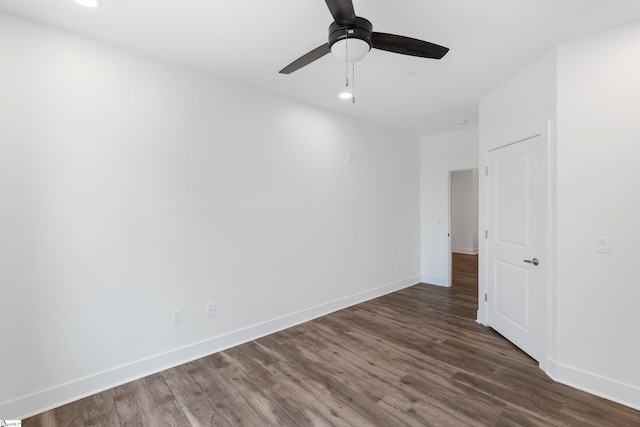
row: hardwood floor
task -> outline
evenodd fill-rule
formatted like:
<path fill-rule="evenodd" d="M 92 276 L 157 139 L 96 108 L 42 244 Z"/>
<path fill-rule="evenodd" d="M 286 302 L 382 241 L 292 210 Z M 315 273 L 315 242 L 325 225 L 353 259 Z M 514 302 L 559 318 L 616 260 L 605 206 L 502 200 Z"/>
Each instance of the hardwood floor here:
<path fill-rule="evenodd" d="M 452 287 L 463 287 L 471 293 L 475 292 L 477 296 L 478 277 L 478 255 L 471 255 L 455 253 L 452 253 Z"/>
<path fill-rule="evenodd" d="M 450 296 L 454 300 L 465 303 L 465 310 L 469 311 L 462 316 L 475 320 L 477 318 L 478 300 L 478 255 L 472 255 L 452 253 L 452 286 Z"/>
<path fill-rule="evenodd" d="M 477 272 L 477 256 L 454 257 L 454 280 L 451 289 L 422 284 L 355 306 L 234 348 L 95 395 L 26 420 L 24 426 L 406 426 L 640 426 L 640 412 L 551 381 L 531 359 L 497 334 L 475 322 L 477 306 Z"/>

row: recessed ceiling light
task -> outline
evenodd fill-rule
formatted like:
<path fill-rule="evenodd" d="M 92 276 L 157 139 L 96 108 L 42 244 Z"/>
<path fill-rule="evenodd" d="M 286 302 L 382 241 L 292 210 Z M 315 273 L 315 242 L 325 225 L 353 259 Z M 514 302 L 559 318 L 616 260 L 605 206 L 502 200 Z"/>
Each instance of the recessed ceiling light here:
<path fill-rule="evenodd" d="M 101 0 L 75 0 L 75 2 L 83 6 L 88 7 L 95 8 L 101 6 Z"/>
<path fill-rule="evenodd" d="M 409 77 L 413 77 L 417 75 L 417 72 L 415 71 L 409 71 L 405 74 Z"/>
<path fill-rule="evenodd" d="M 352 92 L 347 88 L 344 89 L 339 95 L 340 98 L 343 99 L 351 99 L 353 96 Z"/>

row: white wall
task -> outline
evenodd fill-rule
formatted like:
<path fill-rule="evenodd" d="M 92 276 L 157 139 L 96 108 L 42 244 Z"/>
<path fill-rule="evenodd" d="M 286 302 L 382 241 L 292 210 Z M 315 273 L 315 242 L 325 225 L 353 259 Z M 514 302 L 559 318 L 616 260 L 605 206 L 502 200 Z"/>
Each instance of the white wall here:
<path fill-rule="evenodd" d="M 481 124 L 479 136 L 480 142 L 480 155 L 484 156 L 487 151 L 503 146 L 540 133 L 541 126 L 546 128 L 548 119 L 555 119 L 556 109 L 556 94 L 555 90 L 556 72 L 556 55 L 554 51 L 539 59 L 480 100 L 480 116 Z"/>
<path fill-rule="evenodd" d="M 557 236 L 557 296 L 556 375 L 564 381 L 629 404 L 640 410 L 640 348 L 638 312 L 640 293 L 638 278 L 640 200 L 639 195 L 640 171 L 638 164 L 640 151 L 640 21 L 636 23 L 561 46 L 558 50 Z M 611 254 L 595 253 L 595 236 L 609 236 L 611 244 Z"/>
<path fill-rule="evenodd" d="M 548 283 L 548 359 L 541 364 L 554 379 L 640 410 L 640 343 L 638 339 L 637 304 L 640 299 L 636 267 L 640 230 L 637 225 L 640 209 L 637 196 L 640 177 L 636 164 L 640 154 L 640 125 L 637 119 L 640 100 L 640 22 L 560 46 L 482 99 L 480 105 L 480 154 L 482 163 L 487 150 L 544 130 L 546 120 L 551 118 L 555 126 L 550 128 L 550 229 L 549 262 L 552 266 Z M 611 254 L 595 253 L 595 236 L 608 236 L 611 240 Z M 485 179 L 480 174 L 480 225 L 485 223 Z M 484 293 L 485 279 L 484 266 L 480 263 L 480 293 Z M 485 249 L 481 239 L 481 257 Z"/>
<path fill-rule="evenodd" d="M 451 251 L 456 253 L 469 254 L 476 254 L 478 247 L 478 169 L 468 170 L 452 171 L 450 174 L 450 209 Z"/>
<path fill-rule="evenodd" d="M 61 403 L 233 345 L 331 311 L 420 281 L 419 145 L 417 140 L 304 105 L 252 90 L 106 44 L 5 15 L 0 15 L 0 259 L 2 292 L 0 410 L 1 417 L 20 418 Z M 174 309 L 184 310 L 184 323 L 174 328 L 171 314 Z M 215 300 L 217 316 L 207 319 L 205 305 Z M 347 152 L 354 152 L 353 162 L 347 161 Z"/>
<path fill-rule="evenodd" d="M 449 171 L 478 168 L 478 128 L 465 130 L 428 137 L 421 139 L 420 150 L 421 234 L 421 269 L 423 282 L 444 286 L 450 286 L 449 266 L 449 244 L 447 235 L 449 231 Z"/>

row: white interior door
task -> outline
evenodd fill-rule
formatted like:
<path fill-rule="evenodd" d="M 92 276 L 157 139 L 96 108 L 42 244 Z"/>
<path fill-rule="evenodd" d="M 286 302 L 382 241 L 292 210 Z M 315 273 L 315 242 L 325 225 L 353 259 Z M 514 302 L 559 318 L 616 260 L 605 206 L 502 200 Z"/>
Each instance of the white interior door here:
<path fill-rule="evenodd" d="M 487 261 L 488 319 L 489 325 L 539 362 L 544 352 L 544 284 L 545 253 L 544 220 L 546 212 L 546 183 L 545 142 L 542 136 L 532 138 L 491 151 L 488 158 L 488 230 Z"/>

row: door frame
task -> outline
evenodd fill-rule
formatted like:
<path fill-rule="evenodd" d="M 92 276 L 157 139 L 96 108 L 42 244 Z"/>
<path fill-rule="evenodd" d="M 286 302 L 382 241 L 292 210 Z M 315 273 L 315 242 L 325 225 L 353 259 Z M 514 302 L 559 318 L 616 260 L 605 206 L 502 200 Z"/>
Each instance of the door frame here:
<path fill-rule="evenodd" d="M 492 147 L 491 151 L 538 136 L 542 137 L 543 151 L 542 159 L 544 175 L 546 182 L 541 191 L 545 192 L 542 196 L 546 202 L 546 213 L 543 218 L 543 231 L 546 267 L 541 276 L 541 300 L 547 302 L 541 309 L 542 329 L 544 333 L 541 342 L 542 348 L 540 353 L 542 356 L 538 362 L 541 369 L 549 374 L 550 360 L 555 359 L 555 291 L 556 251 L 555 247 L 556 237 L 556 189 L 555 123 L 550 119 L 537 127 L 537 132 L 504 143 L 499 146 Z M 484 232 L 488 230 L 491 219 L 488 215 L 488 182 L 486 172 L 488 165 L 488 159 L 489 151 L 480 152 L 479 196 L 479 232 L 478 311 L 477 322 L 488 327 L 488 304 L 484 296 L 488 291 L 488 256 L 488 243 Z"/>

